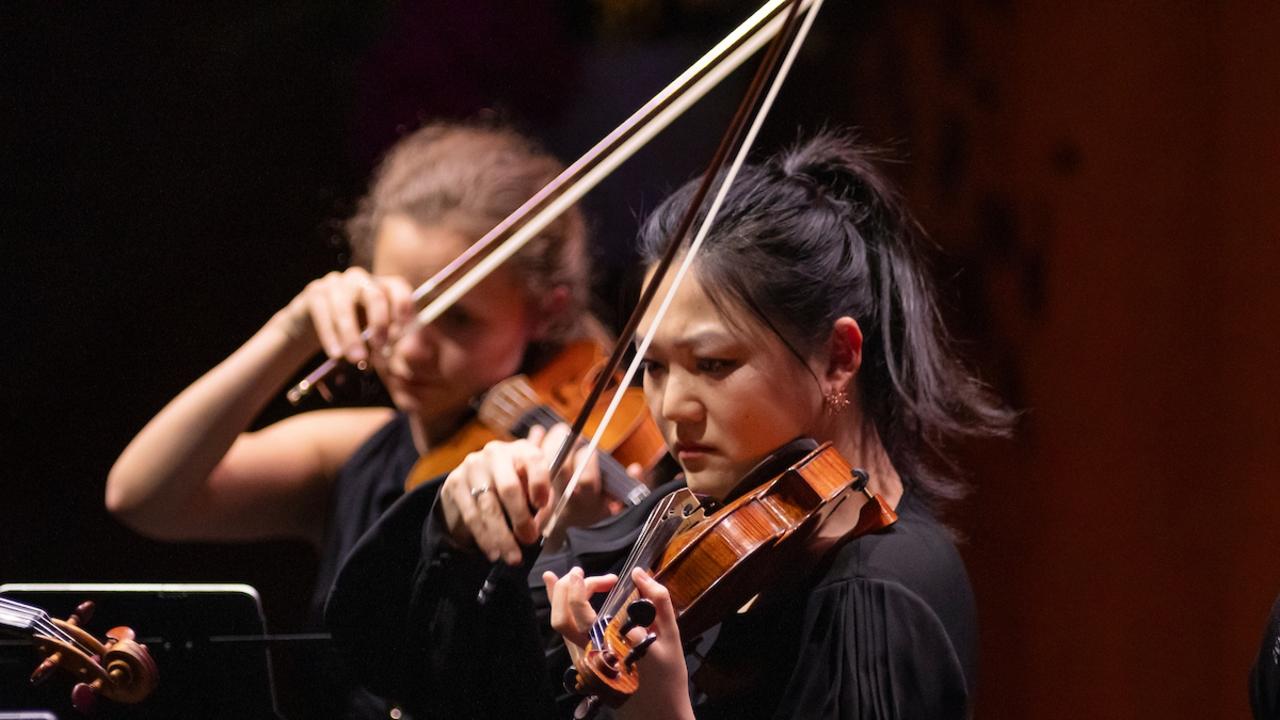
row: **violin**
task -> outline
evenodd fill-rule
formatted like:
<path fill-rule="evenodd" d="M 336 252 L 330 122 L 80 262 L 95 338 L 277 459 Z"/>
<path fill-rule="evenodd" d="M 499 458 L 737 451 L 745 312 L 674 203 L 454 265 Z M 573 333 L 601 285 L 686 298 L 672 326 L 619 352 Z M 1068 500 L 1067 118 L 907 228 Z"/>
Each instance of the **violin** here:
<path fill-rule="evenodd" d="M 581 341 L 569 344 L 535 374 L 513 376 L 492 387 L 480 402 L 475 417 L 417 461 L 406 479 L 406 491 L 454 469 L 469 453 L 479 450 L 488 442 L 523 437 L 535 425 L 549 427 L 577 414 L 584 404 L 606 355 L 598 343 Z M 648 486 L 631 477 L 624 468 L 637 463 L 648 473 L 666 454 L 666 447 L 660 431 L 649 414 L 642 390 L 632 387 L 626 390 L 621 404 L 606 428 L 599 448 L 607 454 L 599 456 L 603 488 L 611 497 L 636 505 L 649 494 Z M 597 407 L 587 420 L 588 431 L 594 431 L 603 415 L 603 408 Z"/>
<path fill-rule="evenodd" d="M 136 635 L 132 629 L 121 626 L 108 630 L 102 642 L 83 629 L 93 613 L 93 602 L 82 602 L 66 620 L 54 618 L 40 608 L 0 596 L 0 627 L 30 636 L 34 646 L 43 659 L 31 676 L 31 683 L 37 684 L 48 679 L 56 669 L 61 668 L 78 680 L 71 693 L 72 704 L 80 713 L 89 714 L 100 696 L 119 703 L 134 704 L 144 700 L 155 690 L 158 680 L 158 670 L 145 645 L 135 641 Z"/>
<path fill-rule="evenodd" d="M 566 690 L 586 696 L 575 717 L 587 717 L 601 701 L 616 708 L 634 694 L 640 683 L 636 662 L 656 638 L 652 633 L 633 645 L 627 635 L 634 627 L 647 627 L 655 618 L 655 607 L 639 596 L 629 574 L 634 567 L 644 567 L 668 589 L 683 639 L 694 639 L 726 617 L 753 602 L 764 591 L 777 588 L 780 580 L 813 568 L 828 553 L 851 539 L 892 526 L 898 517 L 882 498 L 867 489 L 868 475 L 848 463 L 828 442 L 820 445 L 808 438 L 790 442 L 752 470 L 737 486 L 744 490 L 718 507 L 684 489 L 669 496 L 653 510 L 614 589 L 608 594 L 589 633 L 588 647 L 577 652 L 565 678 Z M 828 527 L 838 509 L 848 503 L 859 503 L 856 522 Z"/>

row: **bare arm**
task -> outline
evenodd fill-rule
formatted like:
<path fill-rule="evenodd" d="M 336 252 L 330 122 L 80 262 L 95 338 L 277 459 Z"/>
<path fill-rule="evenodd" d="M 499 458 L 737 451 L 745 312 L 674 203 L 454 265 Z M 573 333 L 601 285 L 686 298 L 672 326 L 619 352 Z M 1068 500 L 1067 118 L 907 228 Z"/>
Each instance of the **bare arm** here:
<path fill-rule="evenodd" d="M 355 270 L 316 281 L 241 347 L 172 400 L 129 444 L 110 471 L 106 491 L 107 508 L 125 523 L 144 534 L 161 539 L 247 539 L 292 536 L 319 542 L 331 480 L 342 464 L 391 414 L 390 409 L 328 410 L 296 416 L 252 434 L 244 430 L 299 366 L 324 344 L 329 355 L 366 353 L 354 322 L 357 304 L 365 306 L 367 315 L 387 323 L 389 313 L 369 310 L 368 294 L 383 292 L 373 299 L 382 311 L 400 304 L 402 289 L 382 291 L 390 282 L 371 283 L 367 275 Z"/>

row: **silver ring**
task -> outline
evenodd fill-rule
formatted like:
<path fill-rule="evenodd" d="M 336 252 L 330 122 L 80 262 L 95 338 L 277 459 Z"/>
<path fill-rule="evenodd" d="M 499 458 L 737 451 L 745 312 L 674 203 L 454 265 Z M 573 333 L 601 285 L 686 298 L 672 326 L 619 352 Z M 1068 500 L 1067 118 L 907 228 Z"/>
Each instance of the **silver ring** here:
<path fill-rule="evenodd" d="M 473 499 L 477 498 L 481 495 L 488 492 L 491 488 L 491 486 L 487 484 L 482 486 L 470 489 L 470 494 Z"/>

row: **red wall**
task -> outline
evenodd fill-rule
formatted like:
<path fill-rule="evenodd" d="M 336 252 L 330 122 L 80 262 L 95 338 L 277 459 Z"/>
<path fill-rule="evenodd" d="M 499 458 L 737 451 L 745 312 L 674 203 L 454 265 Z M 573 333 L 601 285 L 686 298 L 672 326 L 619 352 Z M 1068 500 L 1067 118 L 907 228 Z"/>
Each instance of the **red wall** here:
<path fill-rule="evenodd" d="M 963 549 L 978 593 L 983 637 L 978 718 L 1237 718 L 1249 715 L 1245 682 L 1270 604 L 1280 590 L 1280 472 L 1280 340 L 1274 319 L 1280 299 L 1280 3 L 1259 1 L 1223 3 L 963 3 L 952 11 L 910 2 L 891 9 L 892 38 L 860 57 L 859 88 L 883 85 L 884 56 L 902 56 L 906 101 L 871 116 L 876 131 L 905 138 L 912 157 L 905 184 L 921 215 L 961 271 L 953 313 L 984 371 L 1026 412 L 1017 440 L 974 448 L 969 463 L 977 493 L 952 516 L 969 538 Z M 958 156 L 955 178 L 938 173 Z"/>

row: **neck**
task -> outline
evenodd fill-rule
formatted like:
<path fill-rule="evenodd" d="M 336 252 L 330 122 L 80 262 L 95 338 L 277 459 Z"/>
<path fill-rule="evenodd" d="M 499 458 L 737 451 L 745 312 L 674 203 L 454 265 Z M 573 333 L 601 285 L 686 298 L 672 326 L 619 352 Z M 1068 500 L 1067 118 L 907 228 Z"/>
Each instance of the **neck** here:
<path fill-rule="evenodd" d="M 869 476 L 868 488 L 881 497 L 893 508 L 897 507 L 902 497 L 904 489 L 901 477 L 893 465 L 873 425 L 865 420 L 860 414 L 849 411 L 832 418 L 832 433 L 827 437 L 853 467 L 865 469 Z"/>
<path fill-rule="evenodd" d="M 449 437 L 463 424 L 467 415 L 467 410 L 463 409 L 453 412 L 430 416 L 425 416 L 419 413 L 409 413 L 409 422 L 411 434 L 415 447 L 420 455 L 426 455 L 433 447 Z"/>

